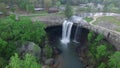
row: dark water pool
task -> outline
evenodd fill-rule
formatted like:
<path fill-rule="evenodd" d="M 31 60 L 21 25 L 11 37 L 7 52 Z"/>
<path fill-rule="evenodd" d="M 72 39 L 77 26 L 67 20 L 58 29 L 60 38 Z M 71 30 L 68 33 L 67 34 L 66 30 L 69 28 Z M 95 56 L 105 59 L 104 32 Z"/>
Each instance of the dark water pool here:
<path fill-rule="evenodd" d="M 83 65 L 80 60 L 78 55 L 77 54 L 76 49 L 78 46 L 82 46 L 84 44 L 80 44 L 85 41 L 82 40 L 82 41 L 78 43 L 74 43 L 71 39 L 71 42 L 68 44 L 62 44 L 60 40 L 61 40 L 62 28 L 61 26 L 56 26 L 58 27 L 51 27 L 46 29 L 48 36 L 50 44 L 55 47 L 59 48 L 62 52 L 60 55 L 62 62 L 61 68 L 84 68 Z M 72 39 L 74 37 L 75 29 L 77 27 L 73 27 L 71 37 Z M 82 31 L 83 33 L 85 32 L 83 31 Z M 81 37 L 83 37 L 82 34 Z M 83 35 L 85 35 L 84 33 Z"/>

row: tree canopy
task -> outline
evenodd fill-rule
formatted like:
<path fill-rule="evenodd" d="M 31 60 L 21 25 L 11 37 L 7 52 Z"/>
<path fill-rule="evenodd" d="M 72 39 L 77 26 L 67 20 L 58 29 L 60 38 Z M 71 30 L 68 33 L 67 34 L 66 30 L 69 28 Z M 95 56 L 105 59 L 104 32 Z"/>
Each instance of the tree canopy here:
<path fill-rule="evenodd" d="M 24 58 L 22 59 L 19 58 L 18 54 L 15 53 L 15 55 L 11 57 L 9 65 L 8 65 L 4 68 L 41 68 L 41 65 L 38 63 L 37 62 L 35 58 L 35 57 L 30 54 L 26 54 Z"/>
<path fill-rule="evenodd" d="M 109 57 L 110 58 L 109 61 L 108 66 L 109 64 L 109 68 L 119 68 L 120 66 L 120 61 L 119 56 L 120 58 L 120 52 L 115 52 L 114 54 Z"/>
<path fill-rule="evenodd" d="M 69 3 L 67 5 L 66 3 L 65 11 L 65 15 L 68 19 L 69 18 L 73 15 L 73 11 L 72 8 Z"/>
<path fill-rule="evenodd" d="M 32 22 L 30 19 L 26 18 L 20 18 L 20 20 L 18 21 L 15 20 L 15 16 L 13 15 L 10 16 L 6 17 L 7 18 L 0 19 L 0 45 L 1 43 L 0 48 L 0 56 L 4 56 L 4 57 L 8 58 L 12 55 L 13 55 L 16 49 L 16 47 L 19 47 L 17 46 L 22 44 L 22 42 L 29 41 L 33 42 L 39 45 L 42 43 L 45 43 L 41 41 L 45 39 L 44 38 L 46 34 L 45 29 L 44 31 L 45 25 L 43 23 L 39 22 Z M 21 44 L 20 44 L 17 42 L 21 42 Z"/>

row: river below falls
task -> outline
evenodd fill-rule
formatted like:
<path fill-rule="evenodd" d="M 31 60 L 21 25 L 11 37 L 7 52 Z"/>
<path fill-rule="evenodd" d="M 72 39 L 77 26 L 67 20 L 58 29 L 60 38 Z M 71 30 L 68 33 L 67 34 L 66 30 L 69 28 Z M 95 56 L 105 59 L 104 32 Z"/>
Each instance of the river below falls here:
<path fill-rule="evenodd" d="M 72 39 L 70 42 L 71 43 L 66 44 L 62 44 L 61 41 L 62 28 L 61 27 L 57 28 L 51 28 L 53 27 L 49 28 L 46 30 L 48 36 L 49 42 L 51 46 L 56 47 L 62 51 L 60 55 L 59 56 L 58 60 L 60 64 L 59 64 L 58 68 L 83 68 L 83 65 L 80 60 L 76 50 L 77 46 L 81 44 L 79 43 L 74 43 Z"/>
<path fill-rule="evenodd" d="M 55 45 L 53 46 L 55 46 L 61 50 L 62 52 L 59 56 L 59 58 L 58 58 L 60 62 L 60 66 L 57 68 L 83 68 L 83 66 L 79 58 L 79 57 L 76 52 L 76 46 L 78 45 L 73 42 L 68 43 L 70 44 L 62 44 L 59 40 L 57 41 L 56 39 Z"/>

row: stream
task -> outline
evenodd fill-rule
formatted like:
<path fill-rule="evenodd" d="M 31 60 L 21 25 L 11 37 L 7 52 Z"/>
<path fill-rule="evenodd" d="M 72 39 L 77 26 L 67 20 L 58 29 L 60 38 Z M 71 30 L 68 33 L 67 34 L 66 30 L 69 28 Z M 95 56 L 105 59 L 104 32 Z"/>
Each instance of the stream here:
<path fill-rule="evenodd" d="M 56 47 L 61 50 L 62 53 L 59 55 L 60 62 L 60 66 L 57 68 L 83 68 L 83 66 L 76 51 L 76 47 L 79 45 L 77 44 L 81 45 L 78 43 L 71 42 L 73 41 L 71 39 L 70 43 L 66 44 L 62 44 L 60 40 L 61 40 L 61 31 L 62 33 L 61 29 L 63 28 L 59 27 L 55 28 L 57 27 L 50 27 L 52 28 L 48 28 L 47 31 L 48 36 L 50 41 L 50 45 L 53 45 L 51 46 Z"/>

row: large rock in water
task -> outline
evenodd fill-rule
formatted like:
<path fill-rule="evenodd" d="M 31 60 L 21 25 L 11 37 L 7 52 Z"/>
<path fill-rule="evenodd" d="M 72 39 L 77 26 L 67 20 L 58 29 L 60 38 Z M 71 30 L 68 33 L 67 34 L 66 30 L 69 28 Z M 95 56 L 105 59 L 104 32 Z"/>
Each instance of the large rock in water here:
<path fill-rule="evenodd" d="M 23 47 L 19 48 L 19 53 L 20 51 L 21 56 L 23 56 L 27 53 L 31 54 L 37 58 L 39 59 L 40 57 L 41 52 L 41 48 L 39 46 L 32 42 L 26 42 L 21 46 Z"/>

